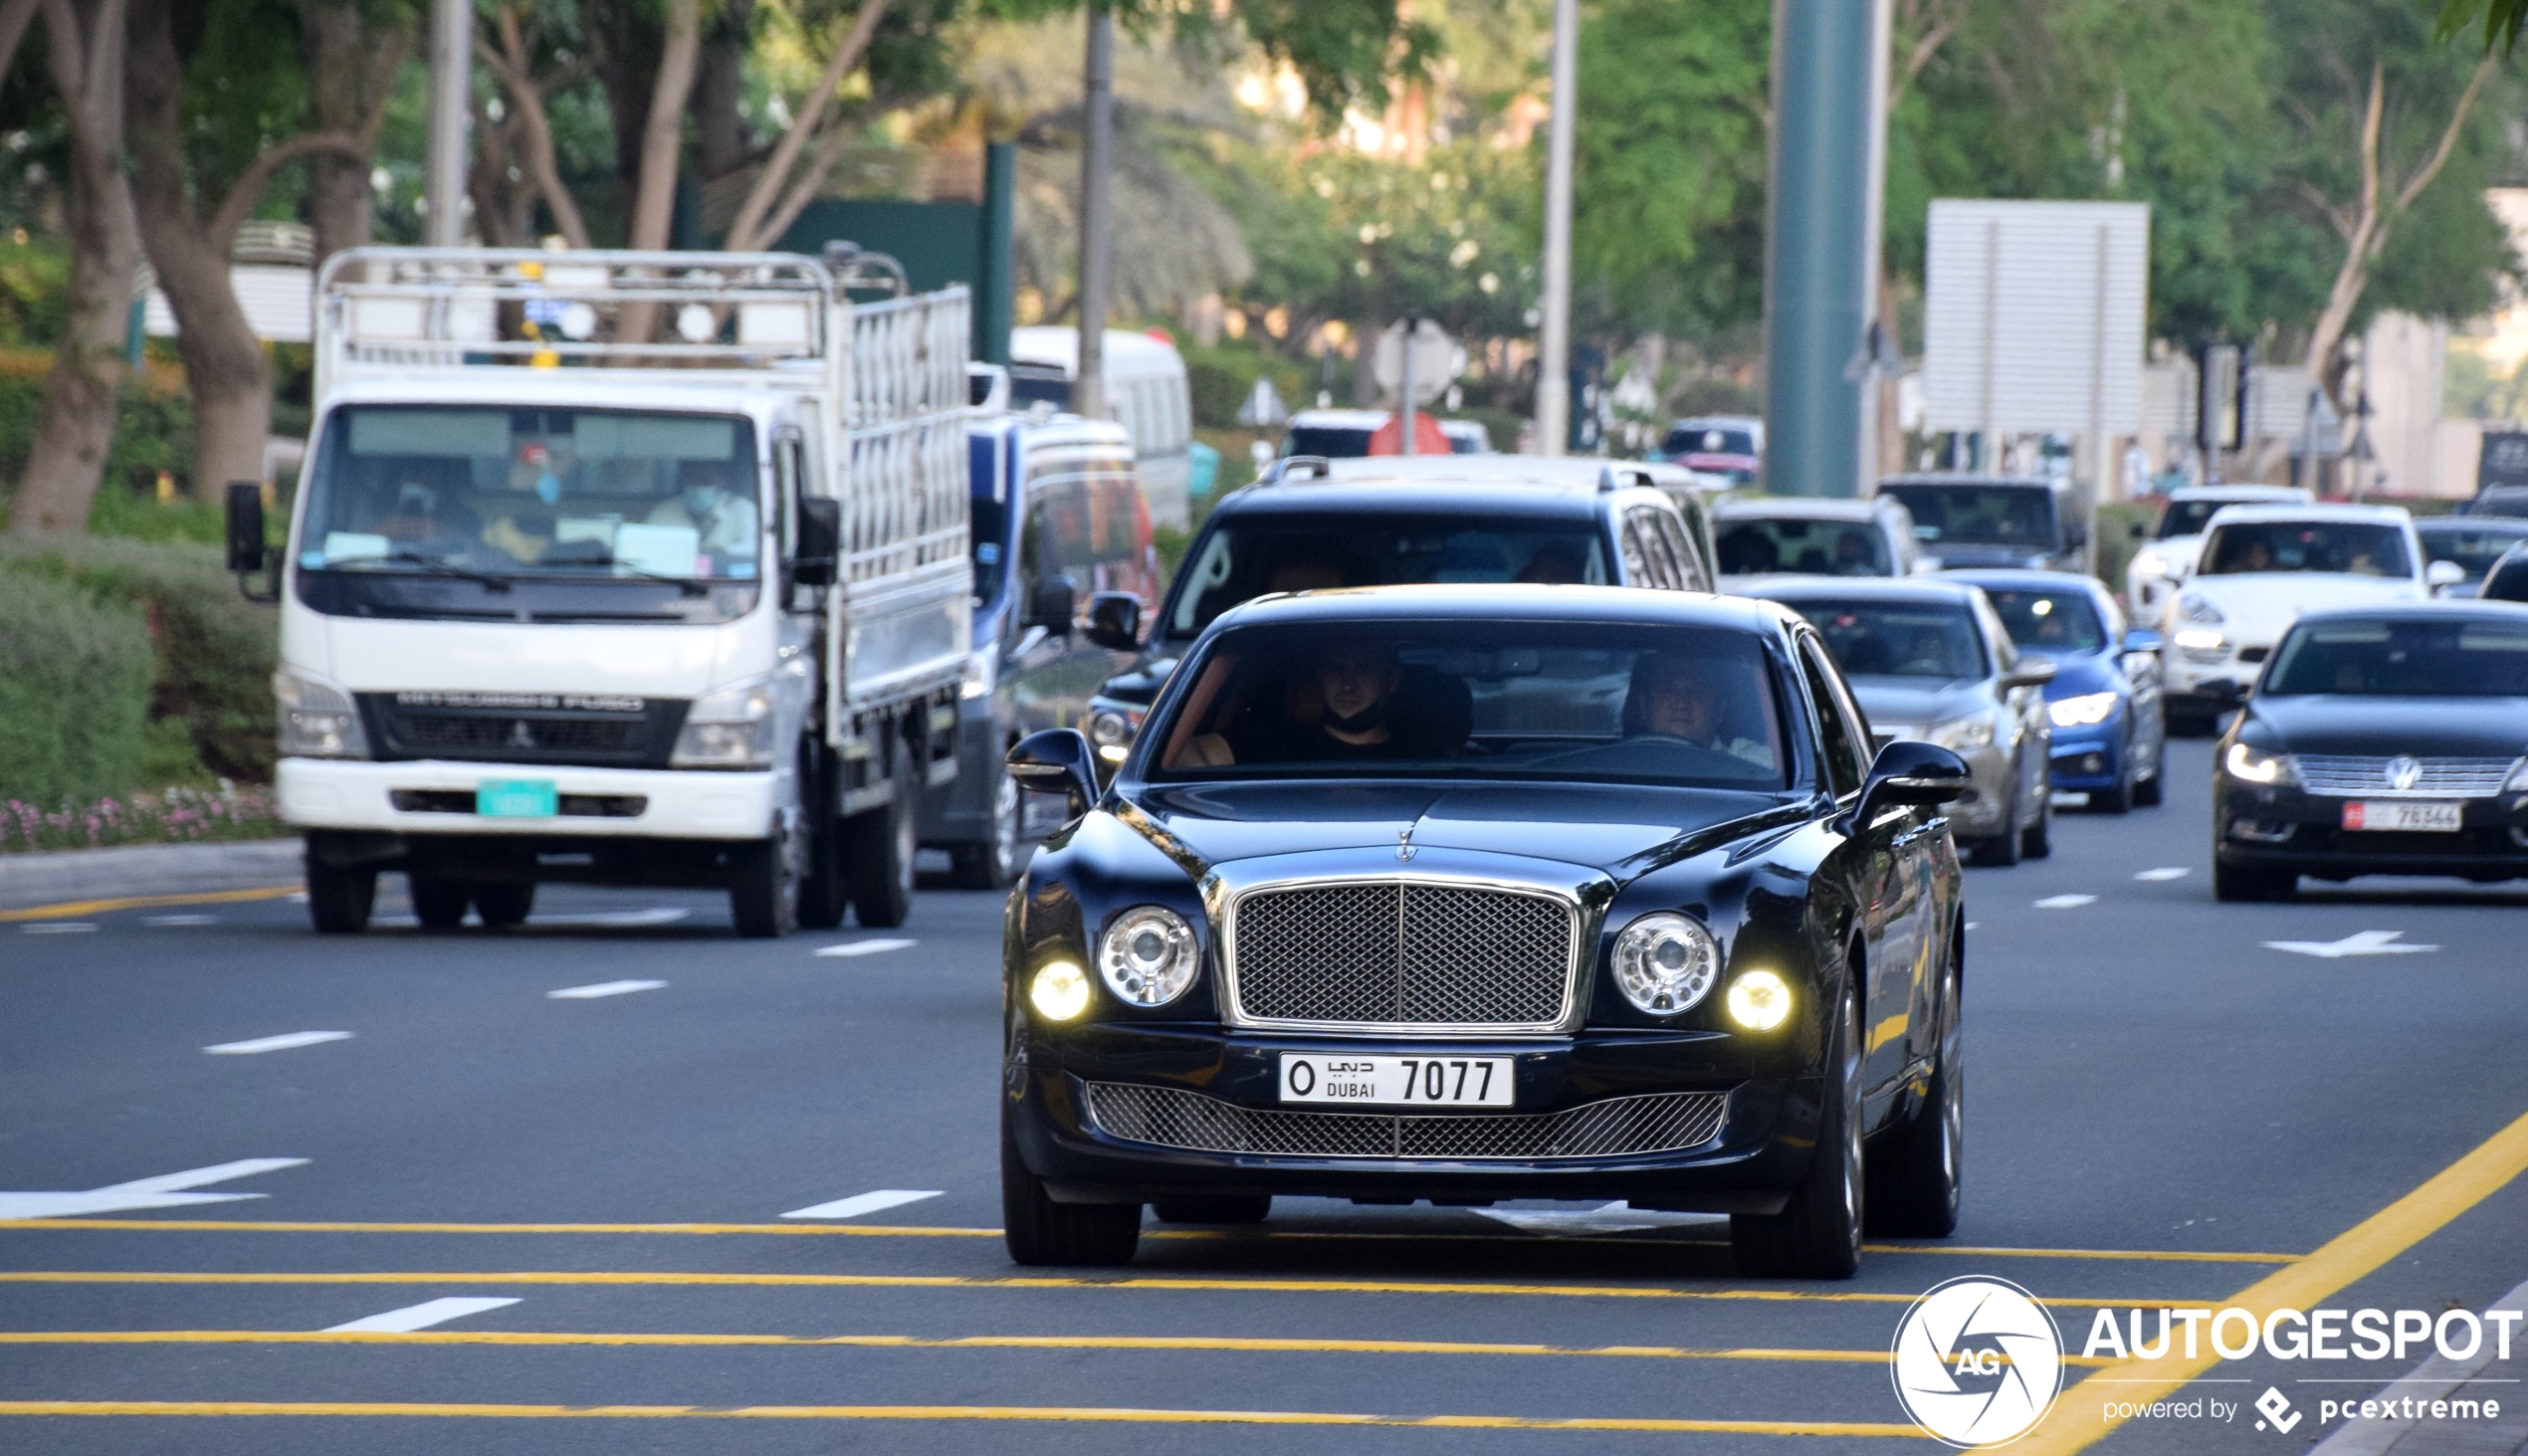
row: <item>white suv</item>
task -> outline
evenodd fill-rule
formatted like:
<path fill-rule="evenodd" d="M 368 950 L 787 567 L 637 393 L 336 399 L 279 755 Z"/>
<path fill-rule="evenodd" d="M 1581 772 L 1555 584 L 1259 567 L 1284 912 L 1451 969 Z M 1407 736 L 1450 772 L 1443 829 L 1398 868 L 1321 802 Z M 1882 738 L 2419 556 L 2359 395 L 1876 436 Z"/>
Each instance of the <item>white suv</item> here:
<path fill-rule="evenodd" d="M 2202 725 L 2237 703 L 2272 649 L 2300 613 L 2317 608 L 2429 598 L 2434 588 L 2464 576 L 2455 562 L 2428 562 L 2406 510 L 2392 507 L 2276 505 L 2225 507 L 2210 517 L 2194 566 L 2164 612 L 2166 706 L 2170 722 Z"/>
<path fill-rule="evenodd" d="M 2249 484 L 2181 488 L 2171 492 L 2154 530 L 2132 558 L 2127 575 L 2127 606 L 2133 622 L 2158 622 L 2172 597 L 2193 568 L 2210 517 L 2225 507 L 2249 504 L 2312 504 L 2314 495 L 2305 488 Z M 2138 522 L 2134 528 L 2136 538 L 2145 534 Z"/>

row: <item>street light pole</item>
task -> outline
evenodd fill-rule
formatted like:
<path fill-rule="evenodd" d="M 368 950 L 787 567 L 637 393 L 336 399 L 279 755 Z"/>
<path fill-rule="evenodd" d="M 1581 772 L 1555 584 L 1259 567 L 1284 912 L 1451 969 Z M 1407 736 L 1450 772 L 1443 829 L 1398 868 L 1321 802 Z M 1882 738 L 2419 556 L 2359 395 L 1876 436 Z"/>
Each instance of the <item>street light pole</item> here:
<path fill-rule="evenodd" d="M 1570 298 L 1574 159 L 1577 102 L 1578 0 L 1554 0 L 1552 86 L 1540 310 L 1539 366 L 1535 420 L 1535 447 L 1539 454 L 1556 457 L 1566 454 L 1569 430 Z"/>
<path fill-rule="evenodd" d="M 1089 10 L 1086 53 L 1085 109 L 1079 250 L 1079 316 L 1077 362 L 1073 394 L 1073 411 L 1089 419 L 1105 419 L 1103 392 L 1103 333 L 1109 308 L 1114 77 L 1114 33 L 1112 11 L 1101 4 Z"/>
<path fill-rule="evenodd" d="M 457 247 L 463 243 L 463 211 L 467 188 L 473 11 L 471 0 L 432 0 L 429 49 L 430 93 L 425 190 L 425 244 L 436 247 Z"/>

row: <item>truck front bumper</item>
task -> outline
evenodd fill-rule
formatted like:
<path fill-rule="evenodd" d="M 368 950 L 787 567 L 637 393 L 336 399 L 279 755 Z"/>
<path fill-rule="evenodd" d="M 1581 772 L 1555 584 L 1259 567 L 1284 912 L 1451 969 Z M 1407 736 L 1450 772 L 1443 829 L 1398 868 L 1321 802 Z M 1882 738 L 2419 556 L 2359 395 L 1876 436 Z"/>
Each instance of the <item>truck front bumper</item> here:
<path fill-rule="evenodd" d="M 276 779 L 282 820 L 298 828 L 414 834 L 738 841 L 764 838 L 787 797 L 788 778 L 773 772 L 595 768 L 425 760 L 378 762 L 290 757 L 280 760 Z M 475 813 L 476 789 L 492 781 L 544 780 L 553 784 L 559 813 L 541 817 L 486 817 Z"/>

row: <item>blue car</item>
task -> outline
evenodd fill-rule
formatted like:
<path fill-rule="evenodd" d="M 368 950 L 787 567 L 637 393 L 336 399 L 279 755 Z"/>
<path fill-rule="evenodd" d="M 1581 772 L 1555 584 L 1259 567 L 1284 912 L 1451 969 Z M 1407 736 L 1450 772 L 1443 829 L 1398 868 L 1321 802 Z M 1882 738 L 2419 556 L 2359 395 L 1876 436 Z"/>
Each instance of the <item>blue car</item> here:
<path fill-rule="evenodd" d="M 2090 807 L 2110 814 L 2162 803 L 2166 733 L 2162 700 L 2160 636 L 2149 630 L 2129 629 L 2117 600 L 2096 579 L 2076 573 L 2015 569 L 1946 571 L 1942 577 L 1982 587 L 2019 649 L 2054 659 L 2058 673 L 2044 689 L 2051 727 L 2051 778 L 2055 790 L 2086 793 Z"/>

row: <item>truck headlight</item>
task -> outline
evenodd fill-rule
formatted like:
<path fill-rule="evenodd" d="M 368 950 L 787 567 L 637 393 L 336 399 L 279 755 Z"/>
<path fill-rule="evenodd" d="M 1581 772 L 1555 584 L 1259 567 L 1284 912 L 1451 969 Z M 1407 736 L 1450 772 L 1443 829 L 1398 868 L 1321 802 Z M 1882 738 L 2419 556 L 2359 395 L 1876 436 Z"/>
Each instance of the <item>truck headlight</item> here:
<path fill-rule="evenodd" d="M 1703 926 L 1683 914 L 1660 912 L 1642 916 L 1628 925 L 1616 939 L 1612 959 L 1615 981 L 1626 1000 L 1641 1011 L 1664 1016 L 1690 1009 L 1706 997 L 1717 979 L 1719 953 L 1715 939 Z"/>
<path fill-rule="evenodd" d="M 774 751 L 775 700 L 768 680 L 758 679 L 726 687 L 697 700 L 689 711 L 670 759 L 671 768 L 761 769 L 771 766 Z"/>
<path fill-rule="evenodd" d="M 1925 740 L 1960 753 L 1970 752 L 1990 746 L 1995 738 L 1994 726 L 1990 717 L 1982 713 L 1932 724 L 1924 734 Z"/>
<path fill-rule="evenodd" d="M 2057 728 L 2066 728 L 2097 725 L 2106 721 L 2115 711 L 2117 701 L 2115 693 L 2109 691 L 2058 699 L 2047 706 L 2050 722 Z"/>
<path fill-rule="evenodd" d="M 338 687 L 285 668 L 275 673 L 271 684 L 278 706 L 278 745 L 281 756 L 365 759 L 371 756 L 359 715 L 349 696 Z"/>
<path fill-rule="evenodd" d="M 2262 785 L 2299 782 L 2295 765 L 2290 754 L 2268 752 L 2243 742 L 2232 742 L 2224 757 L 2223 768 L 2228 775 L 2245 782 Z"/>
<path fill-rule="evenodd" d="M 1726 995 L 1726 1005 L 1731 1019 L 1743 1028 L 1752 1031 L 1769 1031 L 1783 1024 L 1791 1014 L 1792 995 L 1790 985 L 1779 973 L 1768 969 L 1757 969 L 1742 974 L 1734 981 Z"/>
<path fill-rule="evenodd" d="M 1098 959 L 1101 976 L 1117 997 L 1136 1007 L 1161 1006 L 1182 994 L 1192 980 L 1197 959 L 1191 927 L 1177 914 L 1158 906 L 1142 906 L 1126 912 L 1111 925 L 1101 938 Z"/>

